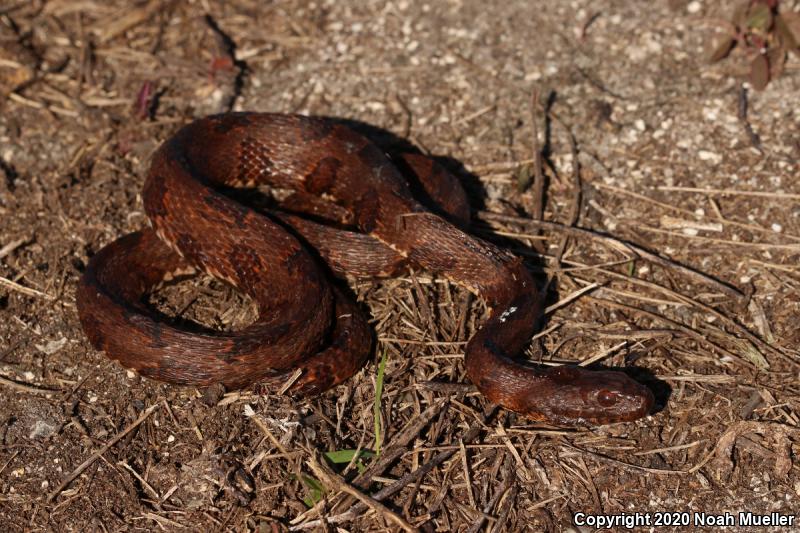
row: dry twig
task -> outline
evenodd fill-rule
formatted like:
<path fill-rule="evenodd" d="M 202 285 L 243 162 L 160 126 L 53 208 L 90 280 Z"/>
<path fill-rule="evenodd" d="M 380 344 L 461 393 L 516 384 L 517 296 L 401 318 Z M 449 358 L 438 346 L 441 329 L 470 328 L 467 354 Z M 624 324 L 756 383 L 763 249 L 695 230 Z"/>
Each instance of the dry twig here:
<path fill-rule="evenodd" d="M 82 463 L 69 475 L 47 496 L 46 501 L 49 503 L 59 494 L 76 478 L 87 468 L 118 442 L 145 421 L 160 404 L 156 403 L 146 409 L 137 419 L 121 432 L 114 437 Z"/>

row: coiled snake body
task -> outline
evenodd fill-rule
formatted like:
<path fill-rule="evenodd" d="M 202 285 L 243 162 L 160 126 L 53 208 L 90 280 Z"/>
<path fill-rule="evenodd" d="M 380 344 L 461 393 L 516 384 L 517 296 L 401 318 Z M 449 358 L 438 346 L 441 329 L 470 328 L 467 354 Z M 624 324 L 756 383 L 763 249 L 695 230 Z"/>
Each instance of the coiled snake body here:
<path fill-rule="evenodd" d="M 315 246 L 334 272 L 362 276 L 387 275 L 408 263 L 440 274 L 482 296 L 493 312 L 465 347 L 465 363 L 468 376 L 489 400 L 538 420 L 560 425 L 595 424 L 633 420 L 647 414 L 654 403 L 651 391 L 622 373 L 566 366 L 543 369 L 512 360 L 528 343 L 542 306 L 531 275 L 518 257 L 471 236 L 423 207 L 412 196 L 404 178 L 379 148 L 347 127 L 325 119 L 279 114 L 231 113 L 200 119 L 183 128 L 156 151 L 143 191 L 144 206 L 153 228 L 130 234 L 110 243 L 92 258 L 78 286 L 77 301 L 81 324 L 92 344 L 123 365 L 151 378 L 178 384 L 206 385 L 221 383 L 232 389 L 256 382 L 277 387 L 301 369 L 288 391 L 299 394 L 317 394 L 355 374 L 371 351 L 372 336 L 365 319 L 351 299 L 327 282 L 324 272 L 299 239 Z M 189 331 L 164 321 L 142 302 L 144 296 L 166 278 L 199 269 L 224 280 L 251 296 L 259 306 L 257 322 L 237 332 Z M 263 183 L 296 191 L 299 198 L 320 197 L 341 207 L 341 217 L 358 228 L 360 233 L 335 229 L 288 214 L 263 215 L 240 204 L 219 191 L 227 187 L 250 187 Z M 418 172 L 436 172 L 420 155 L 406 160 Z M 444 207 L 457 218 L 468 216 L 460 207 Z"/>

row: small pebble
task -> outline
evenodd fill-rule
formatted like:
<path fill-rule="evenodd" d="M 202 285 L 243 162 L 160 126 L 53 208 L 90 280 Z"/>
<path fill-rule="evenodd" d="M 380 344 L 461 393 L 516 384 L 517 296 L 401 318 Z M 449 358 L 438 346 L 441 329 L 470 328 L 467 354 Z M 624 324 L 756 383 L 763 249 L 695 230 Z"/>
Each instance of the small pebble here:
<path fill-rule="evenodd" d="M 721 162 L 721 156 L 714 152 L 704 150 L 700 150 L 698 153 L 699 158 L 704 161 L 709 161 L 713 163 L 717 163 Z"/>
<path fill-rule="evenodd" d="M 201 401 L 207 406 L 212 407 L 216 405 L 222 398 L 226 392 L 225 387 L 221 384 L 216 384 L 204 388 L 202 391 Z"/>

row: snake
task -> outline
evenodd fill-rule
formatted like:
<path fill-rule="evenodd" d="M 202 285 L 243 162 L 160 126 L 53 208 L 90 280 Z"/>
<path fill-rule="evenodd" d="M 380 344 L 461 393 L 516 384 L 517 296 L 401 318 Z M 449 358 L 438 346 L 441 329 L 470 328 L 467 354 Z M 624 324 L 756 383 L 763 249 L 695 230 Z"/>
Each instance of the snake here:
<path fill-rule="evenodd" d="M 409 267 L 429 271 L 481 297 L 488 308 L 487 317 L 464 346 L 465 375 L 489 401 L 536 421 L 559 426 L 588 426 L 636 420 L 649 414 L 655 400 L 650 389 L 621 371 L 588 369 L 577 365 L 543 366 L 521 358 L 543 313 L 543 300 L 534 278 L 519 256 L 468 233 L 469 207 L 458 180 L 425 155 L 408 153 L 399 164 L 354 128 L 331 118 L 276 113 L 230 112 L 197 119 L 179 129 L 154 152 L 141 194 L 149 226 L 111 242 L 91 257 L 77 285 L 76 300 L 81 326 L 92 346 L 123 366 L 148 378 L 179 385 L 204 386 L 219 384 L 230 390 L 252 385 L 298 397 L 317 395 L 353 376 L 373 351 L 373 335 L 367 317 L 343 285 L 330 277 L 387 277 Z M 164 283 L 202 271 L 251 297 L 259 311 L 257 320 L 232 332 L 172 320 L 149 305 L 146 297 Z M 255 209 L 235 196 L 262 185 L 286 192 L 281 208 Z M 402 164 L 418 175 L 423 190 L 446 205 L 437 210 L 425 206 L 398 167 Z"/>

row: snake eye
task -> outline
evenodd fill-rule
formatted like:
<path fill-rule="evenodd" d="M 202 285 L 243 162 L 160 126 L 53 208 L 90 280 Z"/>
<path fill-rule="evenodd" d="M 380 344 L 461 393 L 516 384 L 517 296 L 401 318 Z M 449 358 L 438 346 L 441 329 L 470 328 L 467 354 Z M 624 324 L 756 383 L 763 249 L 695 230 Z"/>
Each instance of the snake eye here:
<path fill-rule="evenodd" d="M 617 394 L 611 391 L 603 389 L 598 392 L 597 396 L 597 400 L 599 404 L 603 407 L 611 407 L 616 404 L 617 400 Z"/>

